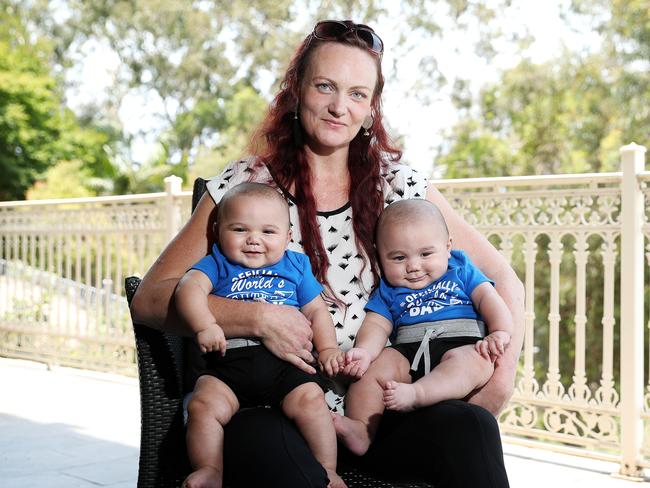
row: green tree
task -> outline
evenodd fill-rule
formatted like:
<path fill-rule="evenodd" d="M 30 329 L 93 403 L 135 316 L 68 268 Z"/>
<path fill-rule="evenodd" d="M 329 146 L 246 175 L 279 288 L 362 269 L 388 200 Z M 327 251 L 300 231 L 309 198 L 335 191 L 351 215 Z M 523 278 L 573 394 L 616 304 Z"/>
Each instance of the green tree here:
<path fill-rule="evenodd" d="M 626 115 L 620 118 L 620 129 L 626 136 L 626 142 L 633 141 L 647 145 L 650 122 L 650 112 L 647 107 L 650 96 L 650 78 L 647 74 L 650 70 L 650 5 L 647 0 L 572 0 L 572 6 L 574 11 L 589 17 L 603 36 L 603 55 L 607 57 L 609 64 L 617 67 L 617 72 L 609 79 L 617 90 L 617 99 Z"/>
<path fill-rule="evenodd" d="M 539 65 L 526 61 L 504 73 L 499 81 L 482 89 L 473 110 L 450 132 L 449 141 L 440 148 L 437 164 L 445 164 L 447 177 L 467 177 L 616 171 L 618 166 L 618 148 L 632 137 L 627 121 L 629 105 L 620 97 L 629 87 L 618 88 L 610 78 L 616 69 L 608 69 L 608 60 L 597 54 L 584 57 L 567 53 L 562 57 Z"/>
<path fill-rule="evenodd" d="M 79 160 L 73 161 L 63 161 L 51 167 L 46 171 L 41 180 L 36 182 L 34 186 L 28 190 L 26 196 L 28 200 L 63 198 L 90 197 L 97 195 L 94 191 L 88 188 L 89 184 L 92 180 L 91 174 L 88 168 L 84 166 L 83 162 Z"/>
<path fill-rule="evenodd" d="M 0 171 L 4 175 L 0 182 L 0 200 L 8 200 L 19 199 L 23 197 L 25 189 L 33 183 L 38 175 L 54 162 L 52 146 L 58 135 L 58 104 L 53 92 L 55 85 L 54 79 L 47 72 L 47 46 L 41 42 L 32 42 L 20 21 L 10 7 L 4 5 L 0 15 Z"/>
<path fill-rule="evenodd" d="M 187 177 L 187 183 L 191 185 L 194 180 L 198 177 L 206 178 L 215 175 L 231 161 L 241 157 L 251 138 L 251 131 L 259 122 L 267 106 L 267 102 L 254 90 L 246 86 L 235 94 L 233 98 L 225 103 L 224 109 L 226 129 L 219 134 L 218 143 L 212 148 L 203 147 L 196 157 Z"/>
<path fill-rule="evenodd" d="M 525 59 L 517 66 L 503 73 L 499 81 L 482 89 L 474 101 L 461 84 L 456 91 L 456 106 L 465 113 L 459 124 L 450 130 L 446 141 L 439 149 L 436 164 L 445 169 L 445 175 L 451 177 L 486 176 L 617 171 L 619 162 L 618 147 L 632 141 L 647 145 L 650 128 L 650 113 L 647 109 L 647 102 L 650 98 L 650 80 L 648 76 L 650 49 L 650 11 L 647 0 L 621 1 L 573 0 L 573 13 L 591 16 L 602 36 L 602 47 L 598 53 L 567 52 L 543 64 L 535 64 Z"/>
<path fill-rule="evenodd" d="M 72 112 L 62 107 L 57 80 L 50 73 L 51 44 L 42 39 L 34 39 L 23 23 L 21 10 L 10 3 L 2 2 L 0 6 L 0 171 L 4 175 L 0 182 L 0 200 L 24 199 L 25 192 L 39 177 L 46 170 L 60 160 L 81 159 L 100 176 L 109 176 L 113 171 L 104 148 L 109 139 L 106 135 L 89 128 L 81 128 Z"/>

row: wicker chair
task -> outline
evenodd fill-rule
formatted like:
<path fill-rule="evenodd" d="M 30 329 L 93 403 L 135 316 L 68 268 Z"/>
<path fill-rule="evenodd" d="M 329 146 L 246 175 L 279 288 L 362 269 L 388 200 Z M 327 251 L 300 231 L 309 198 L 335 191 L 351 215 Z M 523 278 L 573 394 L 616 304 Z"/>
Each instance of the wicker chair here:
<path fill-rule="evenodd" d="M 141 409 L 141 440 L 137 488 L 178 488 L 191 470 L 186 452 L 185 431 L 183 416 L 183 379 L 186 367 L 185 354 L 188 339 L 159 331 L 134 322 L 134 328 L 139 374 Z M 344 468 L 342 476 L 350 488 L 391 488 L 431 488 L 430 484 L 416 483 L 391 483 L 373 478 L 352 468 Z M 194 183 L 192 206 L 193 210 L 205 190 L 207 181 L 199 178 Z M 127 277 L 125 281 L 125 289 L 128 301 L 130 302 L 140 282 L 139 277 Z"/>

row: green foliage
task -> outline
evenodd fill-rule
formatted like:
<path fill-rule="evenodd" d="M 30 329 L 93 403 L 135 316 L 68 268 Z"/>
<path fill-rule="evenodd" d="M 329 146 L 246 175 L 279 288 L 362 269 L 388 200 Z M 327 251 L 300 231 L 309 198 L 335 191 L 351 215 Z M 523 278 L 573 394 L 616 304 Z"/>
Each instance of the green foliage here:
<path fill-rule="evenodd" d="M 216 175 L 225 167 L 227 163 L 241 157 L 251 138 L 251 129 L 259 123 L 267 107 L 267 102 L 254 90 L 249 87 L 244 87 L 234 95 L 234 97 L 225 104 L 226 128 L 220 135 L 218 145 L 214 148 L 204 148 L 196 157 L 194 163 L 189 172 L 186 183 L 189 187 L 197 177 L 207 178 Z"/>
<path fill-rule="evenodd" d="M 4 177 L 0 180 L 0 200 L 22 199 L 27 189 L 50 167 L 60 160 L 81 159 L 99 176 L 112 176 L 113 170 L 104 148 L 109 139 L 91 128 L 80 128 L 72 112 L 62 107 L 58 81 L 50 74 L 49 60 L 52 52 L 51 44 L 41 39 L 35 39 L 27 30 L 21 19 L 21 12 L 13 5 L 3 2 L 0 11 L 0 171 Z"/>
<path fill-rule="evenodd" d="M 21 198 L 26 188 L 35 180 L 39 173 L 53 163 L 51 148 L 58 135 L 57 118 L 58 103 L 53 91 L 55 84 L 53 79 L 47 72 L 47 45 L 37 42 L 31 42 L 25 29 L 9 9 L 5 8 L 0 14 L 0 171 L 4 177 L 0 180 L 0 200 L 9 200 Z"/>
<path fill-rule="evenodd" d="M 37 182 L 32 188 L 28 190 L 26 195 L 28 200 L 41 199 L 88 197 L 96 196 L 96 192 L 88 187 L 91 180 L 91 175 L 90 170 L 86 167 L 82 161 L 77 160 L 73 161 L 63 161 L 51 167 L 46 171 L 43 179 Z"/>
<path fill-rule="evenodd" d="M 616 171 L 618 167 L 618 149 L 642 131 L 650 129 L 650 124 L 643 124 L 635 114 L 641 107 L 632 106 L 630 92 L 635 90 L 628 75 L 599 55 L 591 55 L 584 58 L 566 52 L 562 57 L 543 64 L 536 64 L 526 61 L 503 74 L 500 81 L 483 89 L 474 108 L 449 134 L 450 142 L 440 149 L 439 162 L 447 168 L 445 175 L 451 177 L 548 174 Z M 614 76 L 618 83 L 611 83 Z"/>
<path fill-rule="evenodd" d="M 157 153 L 143 164 L 136 163 L 129 159 L 124 160 L 118 159 L 120 174 L 115 180 L 114 194 L 130 194 L 147 193 L 163 191 L 165 186 L 164 178 L 171 175 L 175 175 L 185 179 L 185 174 L 180 171 L 180 165 L 173 165 L 168 163 L 168 152 L 166 147 L 161 143 L 158 148 Z"/>
<path fill-rule="evenodd" d="M 456 178 L 465 178 L 482 177 L 487 175 L 494 176 L 504 176 L 509 175 L 516 164 L 514 151 L 508 142 L 499 138 L 481 125 L 477 120 L 467 120 L 455 127 L 450 138 L 450 147 L 436 159 L 436 165 L 444 172 L 447 177 Z"/>
<path fill-rule="evenodd" d="M 603 36 L 603 46 L 599 53 L 586 54 L 568 51 L 545 64 L 535 64 L 527 60 L 503 74 L 497 83 L 483 88 L 477 100 L 472 103 L 461 83 L 456 91 L 457 106 L 465 111 L 465 117 L 448 134 L 449 141 L 440 147 L 437 163 L 446 169 L 445 175 L 451 177 L 618 171 L 620 146 L 633 141 L 647 145 L 650 131 L 650 113 L 647 109 L 647 102 L 650 98 L 650 78 L 647 74 L 650 67 L 650 10 L 647 0 L 622 1 L 573 0 L 573 12 L 590 16 Z M 495 158 L 501 158 L 502 164 L 494 163 Z"/>

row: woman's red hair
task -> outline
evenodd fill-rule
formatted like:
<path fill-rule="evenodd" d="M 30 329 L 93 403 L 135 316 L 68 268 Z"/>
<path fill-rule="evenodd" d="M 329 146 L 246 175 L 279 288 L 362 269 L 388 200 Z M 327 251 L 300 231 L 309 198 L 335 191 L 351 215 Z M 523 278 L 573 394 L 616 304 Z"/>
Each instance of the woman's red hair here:
<path fill-rule="evenodd" d="M 328 288 L 333 302 L 339 302 L 327 280 L 327 271 L 330 264 L 319 230 L 317 214 L 309 168 L 301 138 L 302 130 L 294 117 L 304 76 L 308 65 L 316 49 L 326 42 L 336 42 L 365 50 L 374 58 L 377 68 L 377 81 L 371 100 L 371 112 L 373 123 L 369 130 L 371 135 L 365 137 L 363 128 L 350 143 L 348 155 L 348 167 L 351 180 L 349 198 L 352 210 L 352 221 L 357 248 L 363 252 L 364 268 L 369 264 L 376 286 L 379 278 L 379 268 L 373 244 L 375 224 L 384 204 L 381 173 L 387 170 L 388 163 L 400 161 L 403 152 L 393 145 L 382 123 L 381 96 L 384 84 L 380 56 L 367 49 L 365 45 L 352 30 L 348 34 L 335 41 L 322 41 L 310 35 L 300 45 L 290 63 L 278 93 L 252 141 L 250 149 L 258 164 L 265 164 L 277 183 L 286 189 L 294 187 L 294 196 L 298 211 L 304 252 L 309 257 L 315 277 Z"/>

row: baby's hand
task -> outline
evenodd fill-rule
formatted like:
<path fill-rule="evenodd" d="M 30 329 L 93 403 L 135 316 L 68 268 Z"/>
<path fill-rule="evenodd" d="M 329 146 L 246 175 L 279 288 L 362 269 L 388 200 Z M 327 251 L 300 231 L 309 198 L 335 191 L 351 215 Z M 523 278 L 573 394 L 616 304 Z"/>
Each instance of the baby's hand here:
<path fill-rule="evenodd" d="M 331 377 L 337 375 L 342 370 L 344 363 L 344 356 L 339 348 L 330 348 L 322 350 L 318 354 L 318 361 L 321 371 L 324 371 L 327 376 Z"/>
<path fill-rule="evenodd" d="M 510 334 L 503 331 L 494 331 L 483 339 L 476 342 L 475 345 L 475 350 L 482 356 L 489 360 L 493 361 L 502 356 L 505 351 L 506 346 L 510 343 Z"/>
<path fill-rule="evenodd" d="M 358 379 L 366 372 L 371 362 L 370 352 L 362 348 L 353 348 L 345 353 L 345 365 L 343 369 L 342 374 Z"/>
<path fill-rule="evenodd" d="M 223 357 L 226 352 L 226 340 L 222 329 L 215 321 L 196 334 L 196 340 L 202 353 L 213 352 L 219 351 Z"/>

